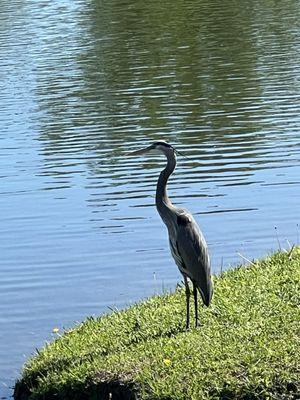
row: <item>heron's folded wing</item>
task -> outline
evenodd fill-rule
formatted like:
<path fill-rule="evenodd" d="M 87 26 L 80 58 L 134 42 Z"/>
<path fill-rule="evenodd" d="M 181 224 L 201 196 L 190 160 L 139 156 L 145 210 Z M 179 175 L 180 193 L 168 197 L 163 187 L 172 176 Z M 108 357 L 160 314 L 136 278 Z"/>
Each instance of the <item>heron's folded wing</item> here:
<path fill-rule="evenodd" d="M 206 305 L 209 305 L 211 299 L 212 293 L 211 272 L 209 255 L 206 242 L 198 226 L 192 217 L 189 215 L 187 216 L 180 216 L 177 221 L 178 225 L 176 241 L 178 252 L 189 277 L 193 280 L 200 291 L 203 300 Z"/>

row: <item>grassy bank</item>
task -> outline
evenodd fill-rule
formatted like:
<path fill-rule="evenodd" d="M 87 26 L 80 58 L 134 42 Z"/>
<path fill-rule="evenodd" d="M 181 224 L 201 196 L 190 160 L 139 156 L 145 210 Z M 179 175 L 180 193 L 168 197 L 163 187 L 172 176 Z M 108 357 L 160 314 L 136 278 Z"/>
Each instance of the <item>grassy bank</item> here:
<path fill-rule="evenodd" d="M 181 399 L 207 400 L 218 399 L 300 399 L 299 360 L 300 249 L 296 248 L 290 254 L 279 253 L 245 267 L 233 269 L 214 279 L 215 291 L 212 307 L 200 309 L 201 328 L 185 331 L 185 299 L 183 289 L 178 289 L 175 293 L 153 298 L 121 312 L 117 312 L 96 319 L 90 318 L 74 329 L 66 332 L 35 355 L 25 366 L 22 377 L 16 384 L 15 400 L 60 399 L 68 400 L 103 399 L 158 399 L 162 400 Z"/>

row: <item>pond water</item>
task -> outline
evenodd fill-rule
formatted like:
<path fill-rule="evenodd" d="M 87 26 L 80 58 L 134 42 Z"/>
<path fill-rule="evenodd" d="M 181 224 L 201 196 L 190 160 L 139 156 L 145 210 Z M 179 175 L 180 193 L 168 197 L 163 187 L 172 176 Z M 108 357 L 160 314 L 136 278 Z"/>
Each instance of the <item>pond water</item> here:
<path fill-rule="evenodd" d="M 124 154 L 159 139 L 168 140 L 188 157 L 179 157 L 177 168 L 169 183 L 169 194 L 175 204 L 185 206 L 195 215 L 208 241 L 215 273 L 241 262 L 299 242 L 300 186 L 300 56 L 299 34 L 300 4 L 297 0 L 270 1 L 182 0 L 154 2 L 119 0 L 106 1 L 82 0 L 38 1 L 2 0 L 0 19 L 0 221 L 0 397 L 9 397 L 13 383 L 27 357 L 52 336 L 52 328 L 68 327 L 88 316 L 109 312 L 109 307 L 121 308 L 150 295 L 174 288 L 181 278 L 169 253 L 167 233 L 154 207 L 156 179 L 165 162 L 161 157 L 129 158 Z"/>

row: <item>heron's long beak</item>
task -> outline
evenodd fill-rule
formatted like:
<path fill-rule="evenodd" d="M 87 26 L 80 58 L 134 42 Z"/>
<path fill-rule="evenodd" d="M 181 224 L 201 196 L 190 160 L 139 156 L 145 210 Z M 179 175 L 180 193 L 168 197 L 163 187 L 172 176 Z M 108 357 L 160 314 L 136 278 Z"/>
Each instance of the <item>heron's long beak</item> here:
<path fill-rule="evenodd" d="M 154 148 L 151 146 L 147 147 L 146 148 L 131 152 L 127 153 L 126 152 L 126 156 L 137 156 L 142 155 L 147 153 Z"/>

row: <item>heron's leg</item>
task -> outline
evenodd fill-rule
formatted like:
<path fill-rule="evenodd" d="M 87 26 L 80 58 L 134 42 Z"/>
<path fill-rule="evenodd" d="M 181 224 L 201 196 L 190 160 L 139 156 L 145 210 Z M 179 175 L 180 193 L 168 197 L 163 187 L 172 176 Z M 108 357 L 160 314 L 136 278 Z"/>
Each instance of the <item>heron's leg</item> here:
<path fill-rule="evenodd" d="M 195 327 L 199 326 L 198 325 L 198 310 L 197 293 L 197 288 L 194 282 L 193 283 L 193 294 L 194 298 L 195 314 Z"/>
<path fill-rule="evenodd" d="M 190 321 L 190 290 L 187 278 L 188 277 L 184 276 L 184 280 L 186 292 L 186 314 L 187 312 L 186 319 L 186 329 L 189 329 Z"/>

